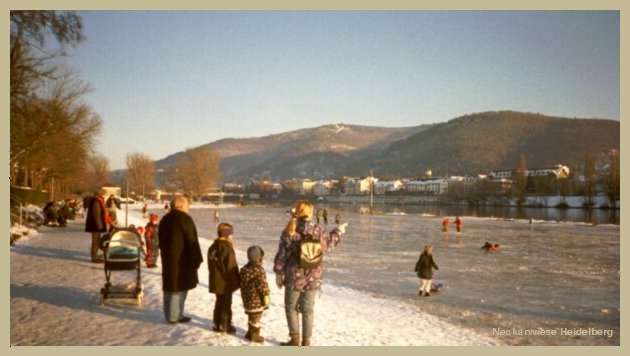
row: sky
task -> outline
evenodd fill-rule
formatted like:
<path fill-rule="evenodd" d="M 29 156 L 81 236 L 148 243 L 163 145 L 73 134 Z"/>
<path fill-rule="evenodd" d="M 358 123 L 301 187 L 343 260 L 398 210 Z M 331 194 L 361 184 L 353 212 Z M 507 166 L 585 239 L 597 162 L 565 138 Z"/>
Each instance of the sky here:
<path fill-rule="evenodd" d="M 83 18 L 86 41 L 72 50 L 69 64 L 93 90 L 84 98 L 105 124 L 95 149 L 109 158 L 112 170 L 126 168 L 125 157 L 131 153 L 141 153 L 158 160 L 183 150 L 226 138 L 256 137 L 336 123 L 373 126 L 404 127 L 438 123 L 476 112 L 510 110 L 573 118 L 598 118 L 620 120 L 620 11 L 78 11 Z"/>
<path fill-rule="evenodd" d="M 140 269 L 144 296 L 140 307 L 133 298 L 108 299 L 102 307 L 100 303 L 100 289 L 106 281 L 102 264 L 89 263 L 89 237 L 84 231 L 84 219 L 75 219 L 65 228 L 43 227 L 38 231 L 16 226 L 11 231 L 25 234 L 10 250 L 10 346 L 121 346 L 231 346 L 254 345 L 244 339 L 248 317 L 243 312 L 240 291 L 235 292 L 232 305 L 233 321 L 237 329 L 237 335 L 220 335 L 211 331 L 214 296 L 207 292 L 208 269 L 205 263 L 198 270 L 200 284 L 189 292 L 184 311 L 193 320 L 189 323 L 172 325 L 165 323 L 162 309 L 161 269 Z M 427 313 L 421 313 L 399 303 L 373 297 L 366 293 L 328 283 L 316 300 L 316 315 L 312 340 L 312 346 L 477 346 L 502 345 L 489 336 L 455 326 Z M 261 335 L 267 338 L 261 346 L 276 346 L 289 339 L 283 304 L 284 291 L 274 285 L 271 261 L 268 257 L 263 263 L 271 292 L 271 307 L 262 315 Z M 110 281 L 114 290 L 127 290 L 134 287 L 136 271 L 111 271 Z M 137 226 L 145 225 L 139 205 L 126 216 L 124 210 L 117 211 L 119 218 Z M 246 252 L 238 250 L 236 255 L 240 267 L 247 262 Z M 202 251 L 207 251 L 212 239 L 200 239 Z M 250 354 L 252 350 L 234 349 L 229 353 Z M 138 350 L 120 349 L 115 351 L 137 354 Z M 31 349 L 17 347 L 11 351 L 35 351 Z M 68 352 L 81 350 L 65 348 Z M 162 209 L 158 204 L 151 209 Z M 186 348 L 186 353 L 195 351 Z M 155 349 L 161 354 L 165 351 Z"/>

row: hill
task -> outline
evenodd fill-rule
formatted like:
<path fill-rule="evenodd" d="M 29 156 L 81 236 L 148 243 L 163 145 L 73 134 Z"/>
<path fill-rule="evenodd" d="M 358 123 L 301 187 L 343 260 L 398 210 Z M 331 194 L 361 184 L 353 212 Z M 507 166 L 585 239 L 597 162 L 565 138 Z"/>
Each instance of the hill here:
<path fill-rule="evenodd" d="M 457 175 L 475 175 L 497 169 L 514 169 L 521 153 L 525 155 L 528 168 L 547 167 L 556 164 L 564 164 L 573 169 L 584 164 L 586 153 L 591 154 L 595 158 L 620 147 L 620 122 L 611 120 L 591 119 L 571 119 L 545 116 L 537 114 L 505 111 L 501 112 L 487 112 L 463 116 L 449 121 L 413 135 L 392 145 L 384 151 L 378 163 L 379 172 L 404 176 L 420 176 L 429 168 L 436 176 Z"/>
<path fill-rule="evenodd" d="M 538 114 L 502 111 L 471 114 L 456 118 L 444 123 L 401 128 L 393 128 L 338 124 L 298 130 L 264 137 L 223 139 L 204 145 L 218 153 L 221 158 L 224 181 L 231 180 L 243 181 L 255 176 L 269 177 L 275 181 L 293 178 L 330 179 L 344 175 L 355 176 L 368 175 L 371 169 L 376 176 L 421 177 L 427 169 L 431 169 L 434 176 L 453 175 L 474 175 L 496 169 L 506 169 L 515 168 L 521 153 L 525 155 L 528 167 L 543 167 L 561 163 L 573 168 L 583 165 L 586 153 L 590 153 L 595 159 L 613 149 L 620 150 L 620 121 L 597 119 L 575 119 L 552 117 Z M 175 164 L 181 156 L 181 151 L 155 163 L 157 167 L 162 168 Z"/>
<path fill-rule="evenodd" d="M 269 176 L 275 181 L 297 177 L 317 179 L 328 178 L 338 178 L 340 174 L 349 174 L 354 171 L 358 174 L 369 174 L 369 163 L 379 157 L 391 144 L 428 128 L 433 125 L 402 128 L 373 127 L 353 125 L 336 124 L 298 130 L 279 134 L 250 138 L 229 138 L 216 141 L 202 146 L 219 153 L 224 180 L 246 180 L 252 177 Z M 184 153 L 179 152 L 155 163 L 159 169 L 175 164 Z"/>

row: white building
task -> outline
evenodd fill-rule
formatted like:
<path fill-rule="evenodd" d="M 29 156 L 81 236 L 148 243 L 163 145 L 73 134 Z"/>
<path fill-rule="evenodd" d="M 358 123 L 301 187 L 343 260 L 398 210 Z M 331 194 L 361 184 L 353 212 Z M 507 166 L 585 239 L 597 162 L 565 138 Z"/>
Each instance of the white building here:
<path fill-rule="evenodd" d="M 448 190 L 448 183 L 447 179 L 443 178 L 435 178 L 437 179 L 413 180 L 407 181 L 406 186 L 406 191 L 427 194 L 436 194 L 434 195 L 445 194 Z"/>
<path fill-rule="evenodd" d="M 529 169 L 526 170 L 526 177 L 544 177 L 553 175 L 557 179 L 568 178 L 570 174 L 570 169 L 566 166 L 559 164 L 552 167 Z M 495 171 L 491 171 L 489 177 L 496 180 L 501 179 L 513 179 L 516 175 L 516 170 L 497 170 Z"/>
<path fill-rule="evenodd" d="M 378 179 L 374 177 L 364 177 L 362 178 L 347 178 L 345 185 L 345 193 L 348 195 L 355 195 L 368 194 L 370 193 L 371 183 L 376 184 L 378 181 Z"/>
<path fill-rule="evenodd" d="M 335 183 L 335 181 L 326 181 L 320 180 L 316 182 L 315 183 L 312 188 L 313 194 L 317 196 L 325 196 L 330 195 L 331 191 L 334 187 Z"/>
<path fill-rule="evenodd" d="M 403 184 L 401 180 L 396 180 L 392 181 L 377 181 L 374 185 L 374 194 L 380 195 L 385 194 L 388 192 L 393 192 L 401 190 L 403 188 Z"/>

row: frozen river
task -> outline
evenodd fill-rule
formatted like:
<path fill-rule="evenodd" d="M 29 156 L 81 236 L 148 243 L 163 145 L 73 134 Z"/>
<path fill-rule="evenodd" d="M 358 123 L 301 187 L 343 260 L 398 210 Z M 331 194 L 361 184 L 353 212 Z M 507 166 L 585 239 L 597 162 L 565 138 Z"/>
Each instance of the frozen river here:
<path fill-rule="evenodd" d="M 338 249 L 325 256 L 324 294 L 328 283 L 358 290 L 375 297 L 437 316 L 465 328 L 470 328 L 511 345 L 620 345 L 620 225 L 592 225 L 579 223 L 518 220 L 462 217 L 464 225 L 461 233 L 440 231 L 442 217 L 413 214 L 384 214 L 366 215 L 342 211 L 342 222 L 349 222 L 347 234 Z M 261 245 L 266 253 L 265 263 L 271 264 L 276 251 L 280 232 L 288 221 L 287 208 L 253 207 L 213 207 L 193 205 L 191 212 L 201 236 L 214 238 L 216 225 L 213 221 L 214 210 L 219 210 L 222 221 L 235 225 L 235 248 L 243 251 L 253 244 Z M 427 244 L 434 245 L 434 258 L 440 269 L 434 273 L 434 281 L 444 283 L 444 289 L 429 299 L 417 296 L 419 281 L 413 270 L 420 251 Z M 486 241 L 501 244 L 501 251 L 488 253 L 480 248 Z M 332 208 L 328 217 L 333 217 L 338 212 Z"/>

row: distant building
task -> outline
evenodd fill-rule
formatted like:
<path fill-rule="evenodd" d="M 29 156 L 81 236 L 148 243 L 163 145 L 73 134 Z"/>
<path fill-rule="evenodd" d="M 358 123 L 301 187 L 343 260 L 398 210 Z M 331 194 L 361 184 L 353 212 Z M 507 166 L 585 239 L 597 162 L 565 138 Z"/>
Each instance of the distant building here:
<path fill-rule="evenodd" d="M 526 177 L 546 177 L 553 176 L 557 179 L 569 178 L 570 173 L 570 169 L 566 166 L 559 164 L 552 167 L 529 169 L 526 170 Z M 516 169 L 511 170 L 499 170 L 491 171 L 489 178 L 494 180 L 503 179 L 513 179 L 516 175 Z"/>
<path fill-rule="evenodd" d="M 299 195 L 311 195 L 313 192 L 313 188 L 315 185 L 317 183 L 309 179 L 301 179 L 303 180 L 298 180 L 294 186 L 294 192 Z"/>
<path fill-rule="evenodd" d="M 117 197 L 121 197 L 122 191 L 121 187 L 107 186 L 102 187 L 106 192 L 105 197 L 109 197 L 109 196 L 113 195 Z"/>
<path fill-rule="evenodd" d="M 386 194 L 389 192 L 395 192 L 401 190 L 403 187 L 403 182 L 400 180 L 395 180 L 391 181 L 377 181 L 374 185 L 374 194 L 381 195 Z"/>
<path fill-rule="evenodd" d="M 330 195 L 333 188 L 334 188 L 335 182 L 336 181 L 328 181 L 321 180 L 314 183 L 313 188 L 313 195 L 320 196 L 326 196 Z"/>
<path fill-rule="evenodd" d="M 370 194 L 371 184 L 376 184 L 378 181 L 378 179 L 374 177 L 364 177 L 360 178 L 347 178 L 345 185 L 345 191 L 347 195 L 357 195 Z"/>
<path fill-rule="evenodd" d="M 423 194 L 430 194 L 437 195 L 444 194 L 448 192 L 448 180 L 445 178 L 436 178 L 432 179 L 410 180 L 406 182 L 405 189 L 409 192 Z"/>

